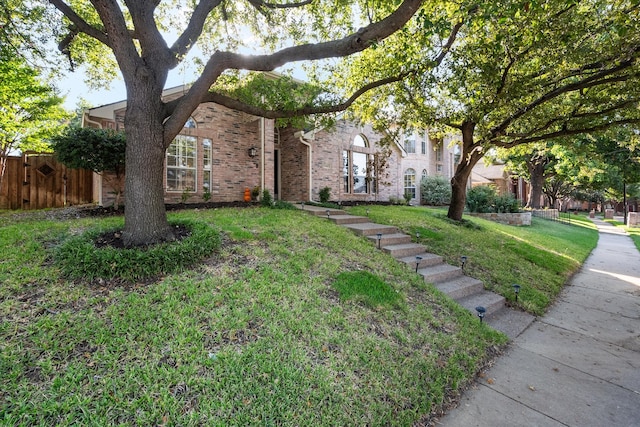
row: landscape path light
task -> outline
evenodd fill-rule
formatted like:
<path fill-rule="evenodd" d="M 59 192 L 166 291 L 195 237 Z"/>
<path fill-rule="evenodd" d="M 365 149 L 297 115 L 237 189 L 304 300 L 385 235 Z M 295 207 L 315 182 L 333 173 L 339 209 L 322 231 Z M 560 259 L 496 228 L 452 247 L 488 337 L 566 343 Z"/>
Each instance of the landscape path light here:
<path fill-rule="evenodd" d="M 482 306 L 477 306 L 475 309 L 479 318 L 481 323 L 482 323 L 486 312 L 486 308 Z"/>
<path fill-rule="evenodd" d="M 464 267 L 467 261 L 468 257 L 464 255 L 462 256 L 461 257 L 461 269 L 464 270 Z"/>
<path fill-rule="evenodd" d="M 514 290 L 515 296 L 515 301 L 518 302 L 518 297 L 521 287 L 519 284 L 513 284 L 512 286 Z"/>
<path fill-rule="evenodd" d="M 416 268 L 415 270 L 417 274 L 418 270 L 420 263 L 423 258 L 421 256 L 417 256 L 415 257 L 416 259 Z"/>
<path fill-rule="evenodd" d="M 377 233 L 377 244 L 379 250 L 381 247 L 381 243 L 382 233 Z"/>

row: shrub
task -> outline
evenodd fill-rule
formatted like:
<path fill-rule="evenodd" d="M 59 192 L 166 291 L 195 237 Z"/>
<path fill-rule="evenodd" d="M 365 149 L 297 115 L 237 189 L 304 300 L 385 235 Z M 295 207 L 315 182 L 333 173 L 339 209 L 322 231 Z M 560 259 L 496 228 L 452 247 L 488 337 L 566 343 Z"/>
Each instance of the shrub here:
<path fill-rule="evenodd" d="M 330 187 L 323 187 L 319 192 L 320 203 L 326 203 L 328 202 L 330 198 L 330 194 L 331 190 Z"/>
<path fill-rule="evenodd" d="M 408 205 L 413 198 L 413 196 L 411 192 L 410 191 L 406 191 L 403 196 L 405 204 Z"/>
<path fill-rule="evenodd" d="M 262 193 L 261 204 L 264 207 L 272 207 L 273 205 L 273 198 L 269 191 L 270 190 L 264 189 Z"/>
<path fill-rule="evenodd" d="M 207 202 L 211 200 L 212 195 L 209 188 L 207 187 L 203 187 L 203 192 L 202 197 L 204 202 Z"/>
<path fill-rule="evenodd" d="M 518 201 L 511 193 L 495 197 L 494 206 L 496 213 L 516 213 L 520 211 L 520 207 Z"/>
<path fill-rule="evenodd" d="M 218 231 L 212 228 L 208 224 L 192 221 L 183 220 L 169 222 L 172 227 L 185 226 L 191 234 L 183 239 L 147 247 L 127 248 L 123 249 L 110 246 L 97 247 L 95 242 L 101 235 L 121 229 L 122 225 L 116 228 L 95 228 L 73 237 L 62 243 L 55 253 L 55 260 L 64 276 L 73 279 L 82 278 L 92 280 L 97 278 L 108 279 L 119 278 L 132 281 L 156 275 L 177 272 L 185 269 L 212 253 L 219 248 L 221 239 Z"/>
<path fill-rule="evenodd" d="M 445 178 L 441 176 L 427 176 L 422 179 L 420 183 L 420 191 L 422 203 L 429 205 L 439 206 L 450 204 L 452 191 L 450 182 Z"/>
<path fill-rule="evenodd" d="M 406 204 L 404 198 L 401 199 L 401 198 L 393 196 L 390 196 L 389 199 L 389 203 L 393 205 L 404 205 Z"/>
<path fill-rule="evenodd" d="M 489 186 L 478 186 L 468 190 L 466 198 L 466 205 L 470 212 L 475 213 L 488 213 L 493 211 L 494 202 L 497 195 L 495 187 Z"/>
<path fill-rule="evenodd" d="M 280 200 L 279 200 L 274 203 L 273 208 L 277 209 L 292 210 L 297 209 L 294 205 L 288 202 Z"/>

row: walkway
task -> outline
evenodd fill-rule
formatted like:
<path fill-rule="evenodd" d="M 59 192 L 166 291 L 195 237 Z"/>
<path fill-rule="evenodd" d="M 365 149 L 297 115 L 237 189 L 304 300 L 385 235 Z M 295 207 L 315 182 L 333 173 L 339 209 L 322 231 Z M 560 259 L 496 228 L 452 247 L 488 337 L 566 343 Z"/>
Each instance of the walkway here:
<path fill-rule="evenodd" d="M 496 360 L 494 366 L 481 376 L 463 396 L 459 406 L 440 420 L 438 425 L 454 427 L 463 426 L 541 426 L 610 427 L 640 426 L 640 255 L 630 238 L 617 228 L 599 220 L 594 220 L 600 232 L 598 244 L 578 274 L 574 276 L 555 304 L 544 317 L 539 319 L 513 341 L 505 355 Z"/>

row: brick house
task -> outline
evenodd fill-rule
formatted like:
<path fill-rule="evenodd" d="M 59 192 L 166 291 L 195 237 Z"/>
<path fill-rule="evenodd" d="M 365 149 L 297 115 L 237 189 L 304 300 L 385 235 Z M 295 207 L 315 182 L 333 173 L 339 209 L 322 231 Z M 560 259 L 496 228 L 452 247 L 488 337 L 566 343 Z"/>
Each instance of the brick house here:
<path fill-rule="evenodd" d="M 426 132 L 408 135 L 403 142 L 390 144 L 386 156 L 381 155 L 380 141 L 382 136 L 367 125 L 360 125 L 348 120 L 339 120 L 332 129 L 317 129 L 306 132 L 288 128 L 277 128 L 273 120 L 253 116 L 212 103 L 199 105 L 185 125 L 184 129 L 167 150 L 164 175 L 165 199 L 167 203 L 188 202 L 202 202 L 206 193 L 210 193 L 212 202 L 229 202 L 242 201 L 246 187 L 252 189 L 256 187 L 269 190 L 276 200 L 297 201 L 318 200 L 321 188 L 330 187 L 331 201 L 387 201 L 391 198 L 402 198 L 406 191 L 415 195 L 412 203 L 419 204 L 419 183 L 422 176 L 436 174 L 451 178 L 455 160 L 455 146 L 450 148 L 447 141 L 432 141 Z M 126 100 L 86 110 L 83 119 L 83 126 L 123 130 Z M 94 202 L 106 206 L 113 204 L 115 195 L 110 178 L 97 175 L 94 180 Z M 165 90 L 164 95 L 167 101 L 182 95 L 185 88 L 181 86 Z M 386 167 L 381 170 L 375 167 L 382 157 L 386 157 Z"/>

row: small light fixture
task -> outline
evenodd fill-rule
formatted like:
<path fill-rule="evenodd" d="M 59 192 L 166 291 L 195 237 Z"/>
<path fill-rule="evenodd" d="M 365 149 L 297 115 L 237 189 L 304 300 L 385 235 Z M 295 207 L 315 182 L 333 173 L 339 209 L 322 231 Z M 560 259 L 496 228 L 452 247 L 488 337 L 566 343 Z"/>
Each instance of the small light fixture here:
<path fill-rule="evenodd" d="M 486 308 L 482 306 L 478 306 L 474 309 L 477 311 L 477 316 L 479 317 L 481 324 L 482 322 L 486 312 Z"/>
<path fill-rule="evenodd" d="M 304 210 L 305 208 L 305 203 L 303 202 L 301 202 L 301 209 Z"/>
<path fill-rule="evenodd" d="M 367 217 L 369 217 L 370 211 L 369 207 L 368 209 L 367 207 L 366 212 Z"/>
<path fill-rule="evenodd" d="M 418 232 L 416 232 L 416 239 L 419 240 L 420 238 L 420 233 Z"/>
<path fill-rule="evenodd" d="M 379 250 L 381 247 L 381 243 L 382 233 L 377 233 L 377 244 Z"/>
<path fill-rule="evenodd" d="M 519 284 L 513 284 L 512 286 L 514 290 L 515 296 L 515 301 L 518 302 L 518 297 L 521 287 Z"/>
<path fill-rule="evenodd" d="M 326 212 L 327 219 L 331 218 L 330 217 L 330 211 L 331 210 L 327 209 Z"/>
<path fill-rule="evenodd" d="M 417 256 L 415 257 L 416 259 L 416 267 L 415 271 L 417 274 L 419 266 L 421 261 L 423 258 L 421 256 Z"/>
<path fill-rule="evenodd" d="M 248 153 L 249 157 L 253 158 L 257 156 L 257 149 L 254 147 L 252 147 L 248 149 Z"/>
<path fill-rule="evenodd" d="M 462 257 L 461 255 L 461 269 L 464 270 L 464 267 L 466 263 L 468 258 L 466 258 L 468 257 L 463 255 Z"/>

